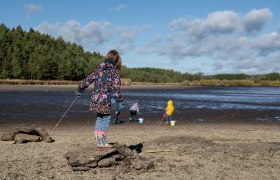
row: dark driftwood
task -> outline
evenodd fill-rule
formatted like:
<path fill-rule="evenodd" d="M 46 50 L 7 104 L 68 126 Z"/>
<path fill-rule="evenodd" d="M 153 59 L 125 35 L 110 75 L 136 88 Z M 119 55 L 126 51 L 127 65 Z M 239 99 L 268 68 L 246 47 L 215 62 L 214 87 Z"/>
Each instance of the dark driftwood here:
<path fill-rule="evenodd" d="M 112 167 L 116 168 L 116 170 L 124 172 L 128 172 L 136 170 L 147 171 L 154 166 L 153 161 L 152 161 L 140 156 L 139 153 L 141 152 L 140 147 L 142 148 L 143 146 L 142 144 L 127 147 L 126 145 L 114 144 L 114 148 L 99 148 L 94 145 L 79 148 L 74 151 L 71 151 L 65 154 L 65 158 L 69 161 L 67 163 L 71 166 L 73 171 L 89 171 L 89 170 L 97 167 L 100 168 L 108 168 Z"/>
<path fill-rule="evenodd" d="M 14 139 L 15 143 L 19 144 L 23 143 L 32 142 L 40 142 L 41 140 L 40 141 L 40 136 L 34 135 L 32 135 L 19 133 L 17 134 L 16 134 Z"/>
<path fill-rule="evenodd" d="M 7 134 L 3 134 L 1 137 L 1 140 L 4 141 L 13 141 L 15 137 L 15 134 L 11 133 Z"/>
<path fill-rule="evenodd" d="M 19 143 L 34 142 L 44 141 L 49 142 L 54 142 L 54 139 L 49 136 L 49 135 L 44 129 L 40 128 L 21 127 L 16 127 L 13 132 L 11 132 L 8 134 L 4 134 L 1 136 L 1 140 L 4 141 L 15 141 L 15 143 Z"/>

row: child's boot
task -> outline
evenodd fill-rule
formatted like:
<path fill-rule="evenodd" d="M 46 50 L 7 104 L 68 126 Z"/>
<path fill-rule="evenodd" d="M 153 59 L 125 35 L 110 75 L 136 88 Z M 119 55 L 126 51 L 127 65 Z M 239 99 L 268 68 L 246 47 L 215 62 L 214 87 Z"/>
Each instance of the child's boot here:
<path fill-rule="evenodd" d="M 97 146 L 101 148 L 113 148 L 113 146 L 112 145 L 107 143 L 106 138 L 106 134 L 100 133 L 98 133 L 97 137 L 98 135 L 98 142 Z"/>
<path fill-rule="evenodd" d="M 101 138 L 98 136 L 100 136 L 98 132 L 95 132 L 96 144 L 98 147 L 101 143 Z"/>

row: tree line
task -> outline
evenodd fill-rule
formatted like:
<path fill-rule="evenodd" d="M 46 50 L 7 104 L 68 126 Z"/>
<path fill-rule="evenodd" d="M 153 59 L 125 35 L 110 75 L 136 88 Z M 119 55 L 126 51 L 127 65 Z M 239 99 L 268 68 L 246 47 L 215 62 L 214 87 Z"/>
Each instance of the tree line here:
<path fill-rule="evenodd" d="M 3 24 L 0 24 L 0 66 L 1 70 L 0 75 L 0 79 L 13 79 L 36 80 L 81 80 L 87 76 L 92 70 L 96 69 L 101 62 L 103 62 L 105 57 L 98 52 L 87 52 L 80 46 L 74 43 L 64 41 L 62 37 L 54 38 L 49 35 L 40 33 L 31 28 L 27 31 L 25 31 L 19 26 L 10 29 Z M 130 79 L 134 82 L 168 83 L 179 83 L 185 81 L 210 80 L 216 79 L 221 80 L 246 80 L 261 81 L 265 80 L 274 81 L 280 81 L 280 74 L 276 72 L 258 75 L 236 74 L 227 74 L 205 75 L 202 73 L 189 74 L 191 73 L 183 73 L 170 69 L 148 68 L 129 68 L 124 65 L 121 73 L 121 77 Z"/>
<path fill-rule="evenodd" d="M 20 26 L 10 29 L 3 24 L 0 24 L 0 64 L 1 68 L 0 77 L 2 79 L 21 79 L 44 80 L 79 80 L 83 78 L 88 74 L 102 62 L 104 57 L 98 53 L 85 52 L 82 47 L 74 43 L 66 42 L 60 37 L 56 39 L 48 35 L 40 33 L 31 28 L 27 33 Z"/>

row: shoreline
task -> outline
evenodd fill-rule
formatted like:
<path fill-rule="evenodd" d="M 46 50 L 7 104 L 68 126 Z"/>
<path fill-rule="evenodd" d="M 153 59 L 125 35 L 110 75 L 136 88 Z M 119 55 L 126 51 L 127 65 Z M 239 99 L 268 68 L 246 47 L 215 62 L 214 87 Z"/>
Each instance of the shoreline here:
<path fill-rule="evenodd" d="M 0 84 L 0 92 L 7 91 L 65 91 L 76 90 L 79 84 L 78 82 L 77 84 L 69 85 L 12 85 Z M 177 89 L 192 88 L 196 88 L 200 86 L 184 86 L 177 84 L 133 84 L 131 85 L 123 85 L 121 86 L 121 90 L 134 89 Z M 87 89 L 92 89 L 94 85 L 90 85 Z"/>
<path fill-rule="evenodd" d="M 171 86 L 177 86 L 190 87 L 194 86 L 205 87 L 255 87 L 280 87 L 280 81 L 276 80 L 272 81 L 273 80 L 263 80 L 259 82 L 255 82 L 255 80 L 249 80 L 245 79 L 241 80 L 229 80 L 211 79 L 207 80 L 205 79 L 189 81 L 190 80 L 185 80 L 181 82 L 173 83 L 166 83 L 144 82 L 134 82 L 130 79 L 126 78 L 121 78 L 122 84 L 122 86 L 141 86 L 139 87 L 148 86 L 153 86 L 151 87 L 160 86 L 168 87 Z M 0 79 L 0 85 L 54 85 L 60 85 L 62 86 L 75 85 L 79 84 L 82 80 L 75 81 L 63 80 L 36 80 L 8 79 Z"/>
<path fill-rule="evenodd" d="M 0 92 L 13 91 L 65 91 L 76 91 L 77 88 L 80 82 L 77 82 L 77 84 L 47 84 L 49 85 L 43 84 L 0 84 Z M 133 90 L 142 89 L 140 90 L 147 89 L 155 90 L 158 89 L 190 89 L 205 88 L 222 87 L 220 88 L 227 87 L 267 87 L 280 88 L 277 86 L 217 86 L 207 85 L 209 86 L 201 85 L 184 85 L 180 83 L 158 83 L 160 84 L 152 83 L 133 83 L 130 85 L 123 85 L 121 86 L 121 90 Z M 86 89 L 91 89 L 93 88 L 93 84 L 92 84 Z"/>

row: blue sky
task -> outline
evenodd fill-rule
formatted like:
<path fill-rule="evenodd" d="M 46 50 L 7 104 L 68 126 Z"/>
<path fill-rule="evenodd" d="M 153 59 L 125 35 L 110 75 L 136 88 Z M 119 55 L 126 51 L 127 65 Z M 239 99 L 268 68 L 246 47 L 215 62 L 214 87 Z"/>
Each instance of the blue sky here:
<path fill-rule="evenodd" d="M 10 28 L 21 25 L 24 30 L 28 31 L 31 27 L 41 32 L 55 37 L 62 36 L 65 40 L 80 44 L 87 51 L 97 51 L 104 55 L 111 49 L 117 49 L 121 54 L 123 64 L 129 67 L 150 67 L 171 69 L 182 72 L 196 73 L 201 72 L 205 74 L 234 73 L 259 74 L 273 72 L 280 72 L 280 1 L 276 0 L 203 0 L 127 0 L 123 1 L 117 0 L 89 0 L 73 1 L 59 0 L 55 1 L 39 0 L 10 0 L 0 2 L 0 21 Z"/>

